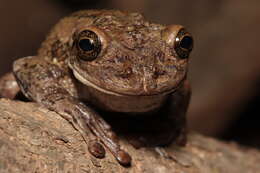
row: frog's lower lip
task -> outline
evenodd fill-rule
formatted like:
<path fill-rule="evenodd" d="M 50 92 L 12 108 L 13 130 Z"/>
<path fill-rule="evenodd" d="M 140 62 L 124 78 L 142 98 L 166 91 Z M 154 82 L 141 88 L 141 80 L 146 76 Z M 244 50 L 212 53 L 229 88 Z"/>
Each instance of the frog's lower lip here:
<path fill-rule="evenodd" d="M 118 96 L 122 96 L 120 97 L 124 96 L 135 97 L 139 96 L 138 97 L 142 96 L 146 97 L 160 95 L 167 95 L 167 94 L 175 92 L 178 87 L 179 89 L 179 86 L 173 88 L 166 91 L 160 92 L 161 93 L 149 94 L 143 94 L 137 95 L 125 94 L 112 91 L 108 90 L 107 90 L 96 85 L 83 77 L 75 70 L 73 70 L 73 73 L 76 78 L 81 82 L 87 86 L 88 86 L 100 91 L 100 92 L 108 94 Z M 181 81 L 180 84 L 182 83 Z"/>

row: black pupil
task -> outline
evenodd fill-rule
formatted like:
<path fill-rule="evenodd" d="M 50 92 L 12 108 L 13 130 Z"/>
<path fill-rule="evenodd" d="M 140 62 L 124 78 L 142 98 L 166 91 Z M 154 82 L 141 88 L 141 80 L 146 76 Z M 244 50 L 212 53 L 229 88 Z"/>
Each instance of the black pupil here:
<path fill-rule="evenodd" d="M 183 38 L 180 43 L 181 48 L 187 49 L 188 50 L 192 49 L 193 41 L 193 40 L 190 36 L 187 36 L 183 37 Z"/>
<path fill-rule="evenodd" d="M 94 46 L 95 47 L 92 40 L 88 39 L 83 39 L 79 41 L 79 47 L 84 51 L 90 51 L 94 50 Z"/>

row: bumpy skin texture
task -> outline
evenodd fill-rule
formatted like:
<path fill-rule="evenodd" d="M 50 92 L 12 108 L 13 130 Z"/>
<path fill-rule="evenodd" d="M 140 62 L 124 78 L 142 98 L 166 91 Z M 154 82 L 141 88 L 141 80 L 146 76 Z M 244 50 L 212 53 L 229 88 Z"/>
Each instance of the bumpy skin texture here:
<path fill-rule="evenodd" d="M 122 165 L 128 165 L 132 162 L 130 155 L 121 149 L 116 136 L 109 125 L 102 117 L 114 116 L 115 121 L 111 121 L 112 127 L 116 129 L 117 119 L 125 121 L 126 129 L 138 129 L 138 135 L 134 135 L 139 143 L 153 143 L 157 145 L 167 144 L 173 140 L 180 144 L 184 145 L 186 140 L 185 129 L 186 122 L 185 115 L 188 106 L 190 95 L 190 89 L 186 78 L 188 62 L 188 57 L 181 58 L 176 50 L 176 39 L 179 32 L 184 30 L 182 26 L 178 25 L 165 26 L 148 22 L 139 13 L 127 13 L 109 10 L 90 10 L 75 13 L 68 17 L 61 20 L 53 29 L 43 43 L 36 56 L 23 58 L 14 62 L 13 73 L 19 86 L 26 97 L 56 112 L 69 121 L 82 135 L 89 146 L 89 151 L 95 156 L 102 159 L 105 155 L 105 151 L 100 143 L 104 144 Z M 92 55 L 91 60 L 86 60 L 85 54 L 77 45 L 81 33 L 86 30 L 94 32 L 98 36 L 100 45 L 99 50 Z M 18 89 L 16 85 L 15 92 L 6 91 L 13 88 L 1 87 L 1 96 L 13 98 Z M 2 86 L 6 86 L 8 81 L 5 76 L 3 82 Z M 156 132 L 159 140 L 154 136 L 149 134 Z M 12 75 L 8 75 L 10 80 L 14 81 Z"/>

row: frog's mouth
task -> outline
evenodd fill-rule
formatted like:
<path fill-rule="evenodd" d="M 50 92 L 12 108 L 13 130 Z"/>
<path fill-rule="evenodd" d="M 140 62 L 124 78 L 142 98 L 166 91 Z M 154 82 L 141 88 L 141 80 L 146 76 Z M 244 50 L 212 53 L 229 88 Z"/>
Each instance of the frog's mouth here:
<path fill-rule="evenodd" d="M 81 82 L 87 86 L 94 88 L 102 92 L 102 93 L 111 94 L 109 95 L 123 96 L 123 94 L 121 94 L 111 91 L 104 89 L 94 84 L 83 77 L 75 70 L 73 70 L 73 73 L 76 78 L 77 79 Z"/>
<path fill-rule="evenodd" d="M 99 86 L 95 84 L 83 77 L 82 76 L 82 75 L 75 70 L 72 70 L 75 77 L 78 80 L 82 83 L 87 86 L 95 89 L 103 93 L 105 93 L 111 95 L 123 97 L 124 96 L 139 97 L 141 96 L 146 97 L 153 96 L 158 96 L 167 95 L 176 91 L 183 82 L 184 81 L 180 81 L 178 85 L 170 89 L 159 93 L 143 95 L 136 95 L 124 94 L 116 92 L 102 88 Z"/>

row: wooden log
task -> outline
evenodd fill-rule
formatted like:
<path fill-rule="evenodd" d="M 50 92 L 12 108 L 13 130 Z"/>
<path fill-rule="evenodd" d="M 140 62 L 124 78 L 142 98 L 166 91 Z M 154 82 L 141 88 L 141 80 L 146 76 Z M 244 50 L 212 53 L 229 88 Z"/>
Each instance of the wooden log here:
<path fill-rule="evenodd" d="M 125 139 L 120 139 L 123 148 L 131 154 L 133 159 L 131 167 L 126 168 L 118 164 L 108 151 L 104 159 L 99 159 L 95 158 L 88 153 L 86 144 L 80 134 L 65 120 L 57 114 L 42 107 L 35 103 L 7 100 L 9 99 L 0 99 L 0 173 L 7 173 L 17 172 L 22 173 L 41 172 L 48 173 L 55 172 L 68 173 L 66 172 L 113 173 L 127 172 L 134 173 L 225 173 L 255 173 L 260 172 L 260 152 L 254 149 L 250 149 L 239 146 L 233 143 L 225 143 L 193 133 L 189 134 L 188 139 L 188 143 L 186 147 L 178 147 L 173 144 L 164 148 L 148 148 L 134 149 Z"/>

